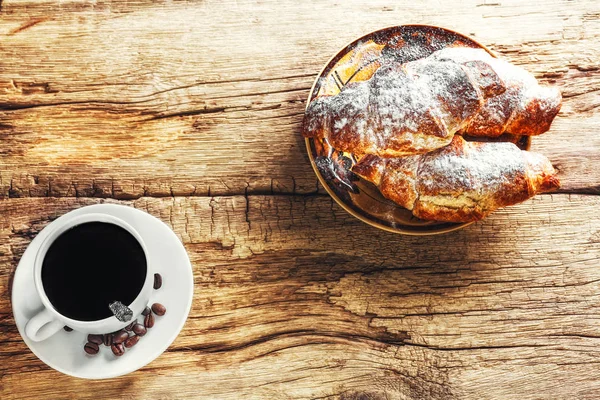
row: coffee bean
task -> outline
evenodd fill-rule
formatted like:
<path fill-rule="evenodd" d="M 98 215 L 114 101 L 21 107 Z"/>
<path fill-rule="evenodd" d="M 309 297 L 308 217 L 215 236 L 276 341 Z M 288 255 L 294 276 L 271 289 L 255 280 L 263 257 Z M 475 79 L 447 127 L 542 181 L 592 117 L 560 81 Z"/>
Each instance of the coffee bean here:
<path fill-rule="evenodd" d="M 114 355 L 117 356 L 121 356 L 124 354 L 125 350 L 122 344 L 118 343 L 119 344 L 112 344 L 111 349 Z"/>
<path fill-rule="evenodd" d="M 147 314 L 149 315 L 145 316 L 144 322 L 144 326 L 147 328 L 152 328 L 154 325 L 155 320 L 153 314 Z"/>
<path fill-rule="evenodd" d="M 106 347 L 111 346 L 113 343 L 113 335 L 111 334 L 104 334 L 103 338 L 103 342 Z"/>
<path fill-rule="evenodd" d="M 142 312 L 141 314 L 144 316 L 146 316 L 151 313 L 150 307 L 146 307 Z"/>
<path fill-rule="evenodd" d="M 163 316 L 166 312 L 166 307 L 159 303 L 154 303 L 151 308 L 154 313 L 159 316 Z"/>
<path fill-rule="evenodd" d="M 67 326 L 64 326 L 63 328 L 66 332 L 70 332 L 74 330 L 73 329 Z"/>
<path fill-rule="evenodd" d="M 101 335 L 93 334 L 89 334 L 87 337 L 88 342 L 94 343 L 99 345 L 103 343 L 103 336 Z"/>
<path fill-rule="evenodd" d="M 130 348 L 137 344 L 140 338 L 140 336 L 135 335 L 130 337 L 124 342 L 124 346 L 127 348 Z"/>
<path fill-rule="evenodd" d="M 154 284 L 153 286 L 156 290 L 161 288 L 162 284 L 162 277 L 159 273 L 155 273 L 154 276 Z"/>
<path fill-rule="evenodd" d="M 134 321 L 129 324 L 129 325 L 124 328 L 126 332 L 127 331 L 132 331 L 133 327 L 133 326 L 138 322 L 134 320 Z"/>
<path fill-rule="evenodd" d="M 138 336 L 143 336 L 147 333 L 147 329 L 142 324 L 136 323 L 133 328 L 133 332 Z"/>
<path fill-rule="evenodd" d="M 121 330 L 113 335 L 113 344 L 118 344 L 122 343 L 129 338 L 129 335 L 127 331 L 123 330 Z"/>
<path fill-rule="evenodd" d="M 99 348 L 98 344 L 91 342 L 87 342 L 84 347 L 84 349 L 87 354 L 94 355 L 98 353 L 99 349 Z"/>

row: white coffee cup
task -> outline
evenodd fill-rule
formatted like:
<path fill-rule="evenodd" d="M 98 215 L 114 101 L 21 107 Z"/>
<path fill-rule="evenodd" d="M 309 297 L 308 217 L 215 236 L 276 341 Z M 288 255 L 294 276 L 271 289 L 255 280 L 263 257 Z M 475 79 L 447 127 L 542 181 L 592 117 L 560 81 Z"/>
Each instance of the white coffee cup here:
<path fill-rule="evenodd" d="M 42 341 L 50 337 L 65 326 L 84 333 L 100 334 L 113 332 L 123 328 L 140 315 L 148 303 L 153 289 L 154 277 L 154 270 L 145 244 L 139 233 L 130 225 L 124 221 L 111 215 L 98 213 L 68 217 L 68 214 L 53 223 L 51 230 L 39 248 L 35 257 L 34 266 L 34 281 L 36 290 L 45 308 L 29 320 L 25 328 L 26 335 L 33 341 Z M 46 295 L 42 280 L 42 267 L 45 255 L 52 244 L 61 234 L 74 227 L 88 222 L 100 222 L 114 224 L 128 231 L 139 243 L 144 253 L 146 261 L 146 275 L 143 286 L 137 296 L 131 304 L 126 304 L 133 313 L 133 318 L 129 321 L 122 322 L 114 316 L 99 320 L 91 321 L 83 321 L 72 319 L 63 315 L 56 310 Z"/>

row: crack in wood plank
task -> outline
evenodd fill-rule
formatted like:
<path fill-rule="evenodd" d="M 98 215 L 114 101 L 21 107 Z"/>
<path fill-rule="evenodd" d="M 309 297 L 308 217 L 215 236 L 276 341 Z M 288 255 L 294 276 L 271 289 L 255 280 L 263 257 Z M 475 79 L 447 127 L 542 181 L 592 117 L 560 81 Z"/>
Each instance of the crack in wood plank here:
<path fill-rule="evenodd" d="M 24 31 L 34 26 L 43 22 L 47 21 L 49 18 L 33 18 L 14 29 L 8 32 L 7 36 L 11 36 L 23 31 Z M 0 6 L 1 8 L 1 4 L 0 2 Z"/>

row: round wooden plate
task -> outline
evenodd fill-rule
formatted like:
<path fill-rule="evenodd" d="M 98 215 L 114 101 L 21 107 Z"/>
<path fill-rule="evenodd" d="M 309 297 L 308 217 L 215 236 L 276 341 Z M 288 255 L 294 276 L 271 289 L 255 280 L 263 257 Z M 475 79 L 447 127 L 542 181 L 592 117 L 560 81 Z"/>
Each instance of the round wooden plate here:
<path fill-rule="evenodd" d="M 404 25 L 387 28 L 370 33 L 352 42 L 330 59 L 318 76 L 308 97 L 307 106 L 315 98 L 325 95 L 337 95 L 348 83 L 368 80 L 380 66 L 390 62 L 407 62 L 426 57 L 436 51 L 446 47 L 461 47 L 482 48 L 495 57 L 490 50 L 467 36 L 442 28 L 423 25 Z M 336 150 L 325 140 L 311 138 L 306 140 L 308 154 L 318 179 L 335 201 L 348 212 L 364 222 L 381 229 L 392 232 L 413 235 L 428 235 L 448 232 L 462 228 L 472 223 L 453 223 L 433 221 L 425 221 L 414 217 L 410 211 L 383 197 L 375 186 L 352 173 L 350 169 L 356 162 L 355 155 Z M 493 140 L 514 142 L 522 149 L 529 149 L 530 137 L 524 136 L 503 135 Z"/>

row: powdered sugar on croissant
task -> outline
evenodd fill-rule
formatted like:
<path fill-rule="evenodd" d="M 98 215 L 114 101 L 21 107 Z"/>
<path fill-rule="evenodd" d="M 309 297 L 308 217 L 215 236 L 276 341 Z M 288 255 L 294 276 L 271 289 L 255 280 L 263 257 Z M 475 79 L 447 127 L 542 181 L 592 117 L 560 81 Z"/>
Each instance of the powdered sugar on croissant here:
<path fill-rule="evenodd" d="M 456 132 L 461 130 L 474 135 L 497 136 L 505 131 L 515 134 L 539 134 L 547 129 L 560 107 L 560 93 L 555 89 L 541 88 L 533 77 L 524 70 L 492 57 L 482 49 L 448 48 L 436 52 L 427 58 L 402 64 L 394 63 L 382 65 L 368 81 L 347 84 L 338 95 L 320 97 L 310 102 L 305 115 L 303 133 L 306 137 L 326 137 L 334 148 L 358 154 L 373 154 L 385 157 L 394 157 L 428 152 L 449 144 Z"/>
<path fill-rule="evenodd" d="M 523 151 L 511 143 L 487 143 L 467 142 L 460 136 L 455 136 L 450 145 L 429 153 L 398 158 L 385 158 L 369 155 L 360 160 L 352 169 L 355 173 L 378 186 L 383 196 L 412 211 L 415 216 L 421 219 L 454 222 L 467 222 L 481 219 L 500 207 L 512 205 L 523 201 L 537 194 L 554 190 L 560 185 L 556 172 L 547 158 L 539 154 Z"/>
<path fill-rule="evenodd" d="M 561 107 L 562 98 L 559 90 L 554 87 L 540 86 L 535 78 L 525 70 L 500 59 L 491 57 L 488 53 L 480 49 L 460 48 L 446 48 L 432 54 L 429 58 L 441 61 L 448 61 L 461 63 L 467 65 L 476 62 L 486 63 L 504 84 L 505 90 L 498 95 L 486 97 L 482 108 L 462 131 L 468 134 L 476 136 L 496 137 L 506 132 L 518 135 L 538 135 L 547 131 Z"/>

